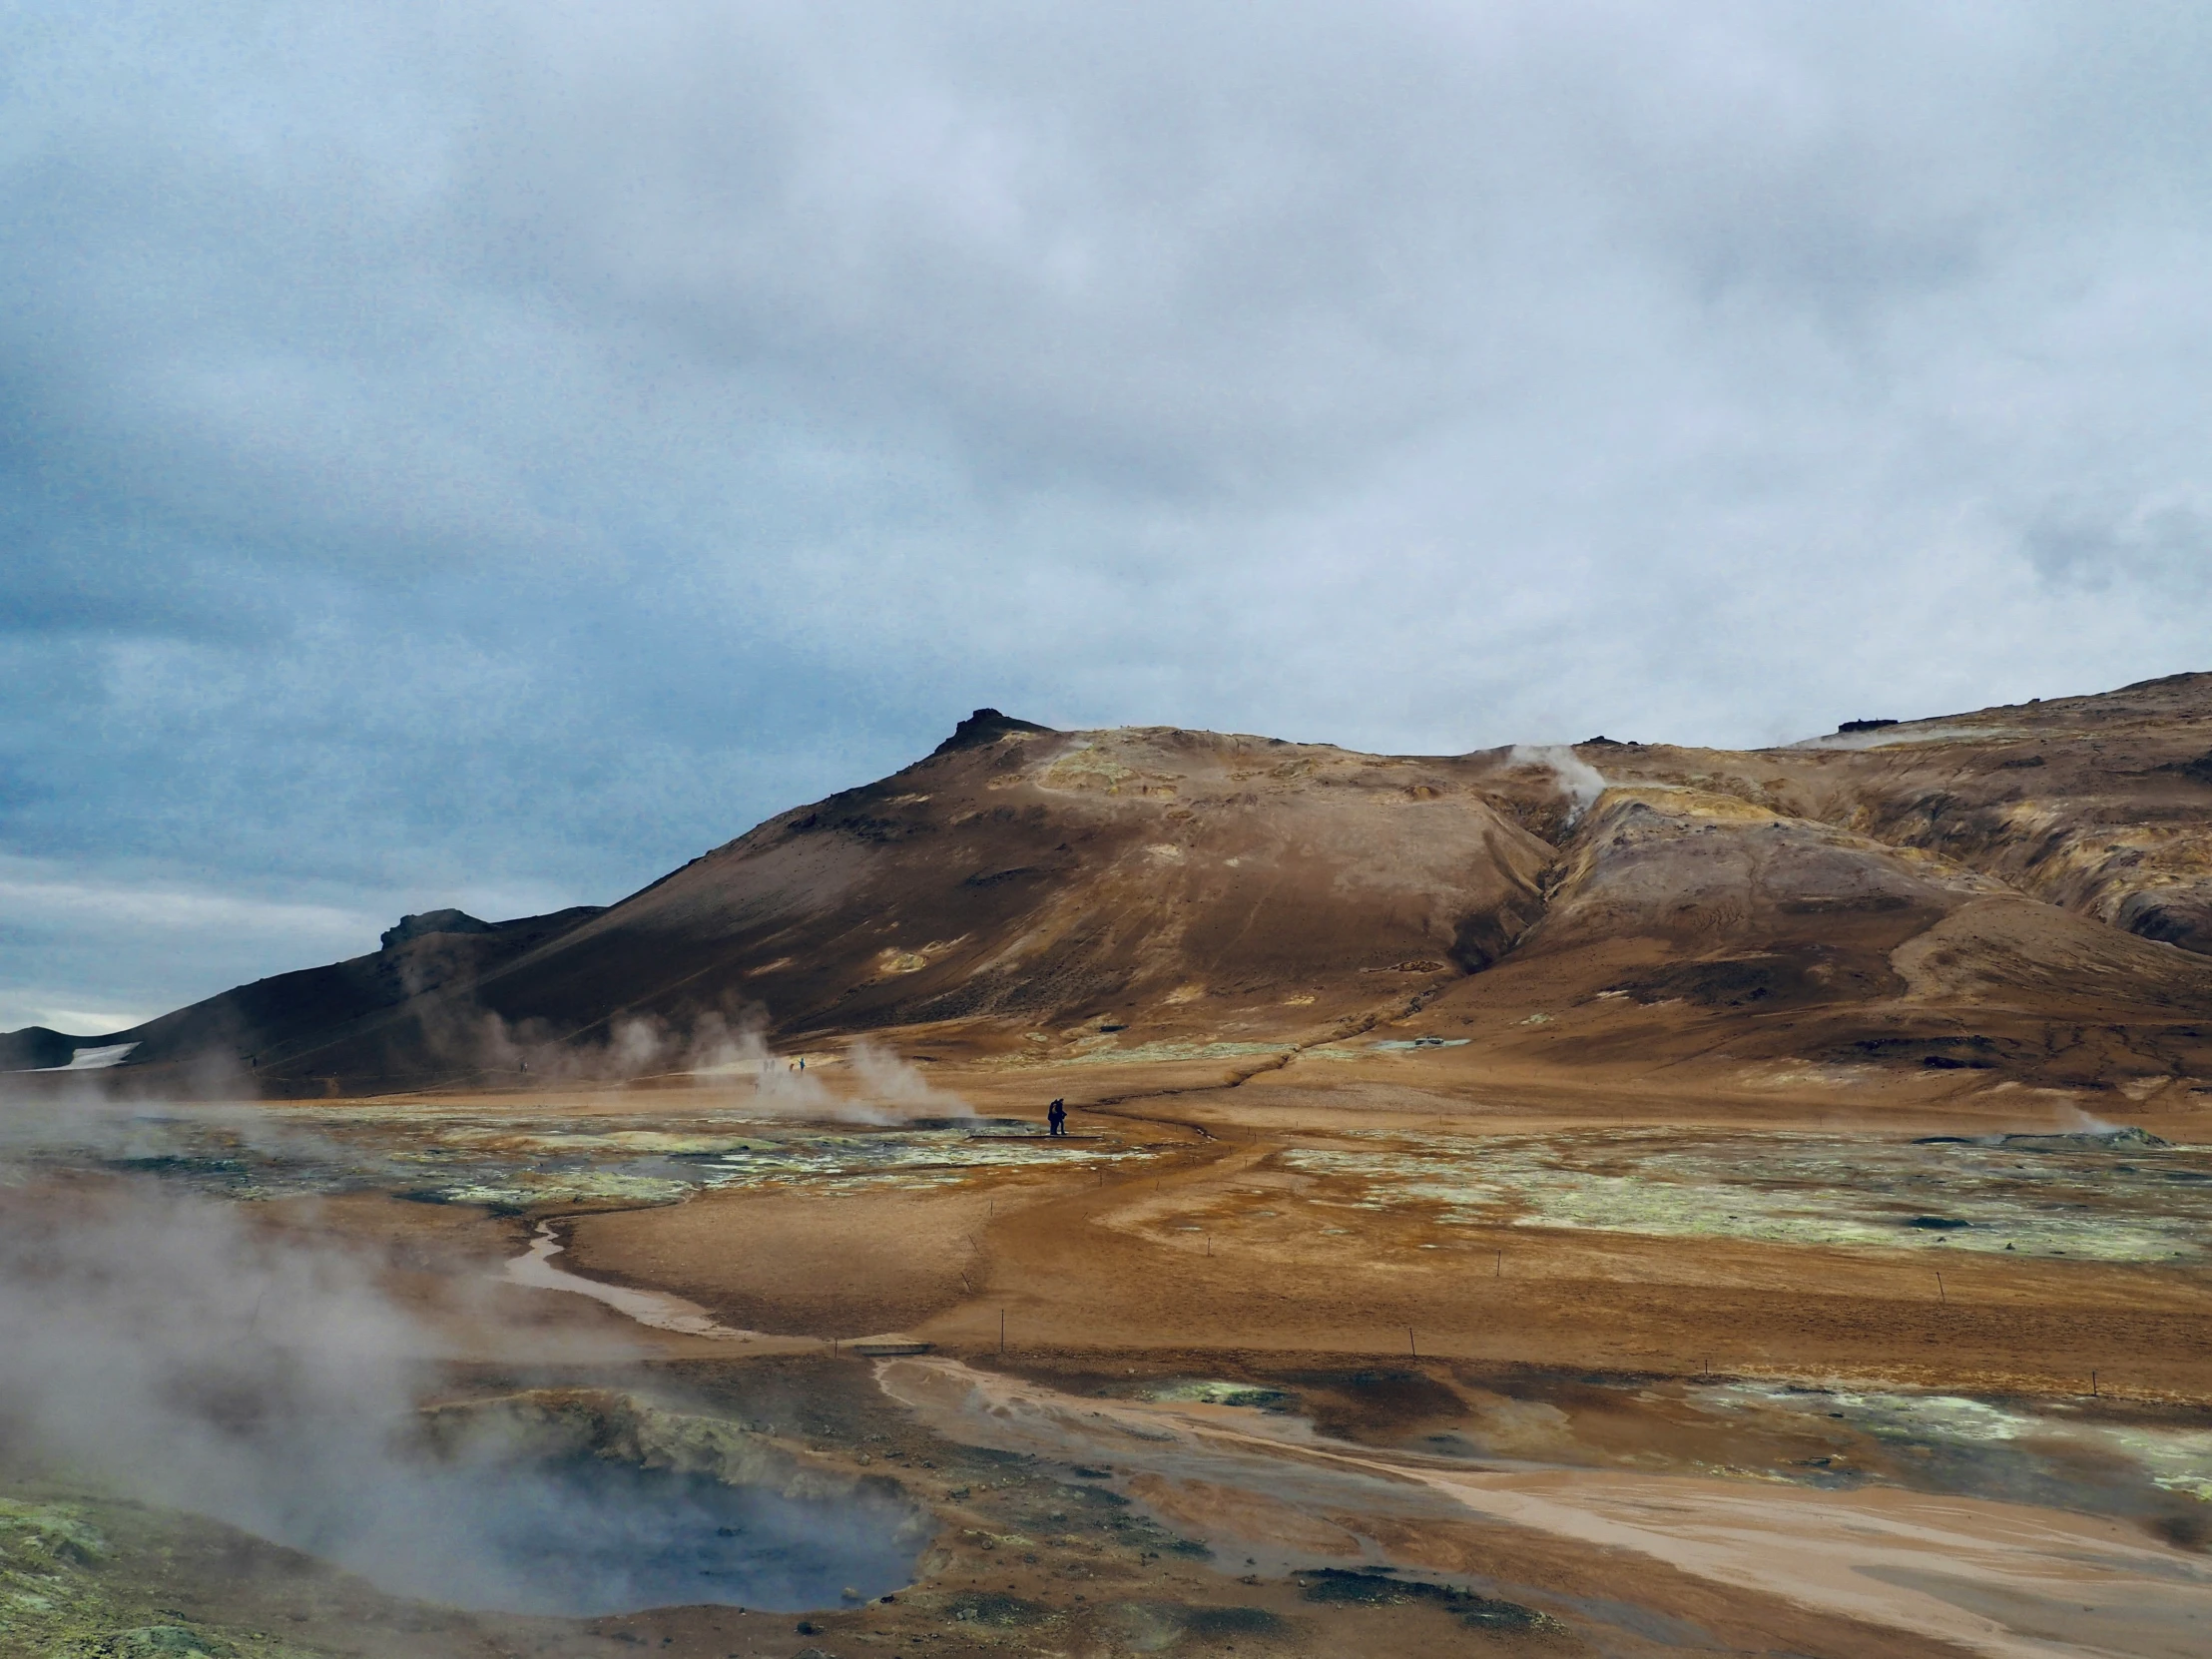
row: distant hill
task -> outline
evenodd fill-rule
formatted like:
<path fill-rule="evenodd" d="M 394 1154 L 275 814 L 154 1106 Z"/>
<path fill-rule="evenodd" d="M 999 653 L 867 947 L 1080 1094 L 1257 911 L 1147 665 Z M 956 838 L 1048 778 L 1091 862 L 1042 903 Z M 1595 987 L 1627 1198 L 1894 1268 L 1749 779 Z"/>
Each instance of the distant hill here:
<path fill-rule="evenodd" d="M 1063 733 L 980 710 L 933 754 L 887 779 L 779 816 L 617 904 L 487 925 L 453 910 L 406 918 L 375 955 L 262 981 L 92 1043 L 138 1043 L 116 1075 L 231 1065 L 273 1094 L 475 1082 L 580 1064 L 669 1065 L 753 1013 L 778 1042 L 869 1032 L 1034 1058 L 1331 1043 L 1385 1018 L 1470 1033 L 1468 1060 L 1573 1068 L 1719 1051 L 2091 1082 L 2212 1069 L 2212 675 L 2182 675 L 2106 693 L 1925 721 L 1852 720 L 1829 739 L 1734 753 L 1597 739 L 1570 749 L 1406 758 L 1165 727 Z M 0 1059 L 53 1054 L 50 1032 L 0 1037 Z"/>
<path fill-rule="evenodd" d="M 98 1036 L 67 1037 L 36 1027 L 0 1036 L 0 1070 L 68 1065 L 76 1049 L 135 1044 L 120 1072 L 141 1076 L 161 1069 L 217 1077 L 236 1071 L 252 1081 L 266 1076 L 275 1092 L 284 1091 L 288 1056 L 328 1045 L 395 1015 L 403 1022 L 436 1005 L 441 995 L 467 996 L 466 988 L 503 962 L 602 912 L 599 906 L 580 906 L 550 914 L 488 924 L 454 909 L 407 917 L 384 934 L 385 946 L 376 953 L 255 981 L 124 1031 Z M 431 1050 L 418 1044 L 418 1060 L 428 1064 Z"/>
<path fill-rule="evenodd" d="M 92 1046 L 104 1040 L 66 1035 L 41 1026 L 30 1026 L 14 1032 L 0 1034 L 0 1072 L 40 1070 L 68 1066 L 78 1048 Z"/>

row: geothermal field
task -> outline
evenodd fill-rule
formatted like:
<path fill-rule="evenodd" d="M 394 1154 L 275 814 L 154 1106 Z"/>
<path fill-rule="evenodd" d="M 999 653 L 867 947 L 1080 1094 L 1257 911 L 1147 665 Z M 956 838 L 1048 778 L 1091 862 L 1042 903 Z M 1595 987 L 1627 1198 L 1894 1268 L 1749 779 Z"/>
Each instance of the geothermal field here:
<path fill-rule="evenodd" d="M 125 1032 L 0 1038 L 0 1653 L 79 1656 L 747 1655 L 2186 1655 L 2212 1653 L 2212 674 L 1736 754 L 1632 743 L 1406 758 L 1165 728 L 1060 733 L 980 710 L 933 755 L 885 781 L 777 817 L 618 904 L 496 923 L 442 909 L 406 917 L 371 954 L 251 984 Z"/>

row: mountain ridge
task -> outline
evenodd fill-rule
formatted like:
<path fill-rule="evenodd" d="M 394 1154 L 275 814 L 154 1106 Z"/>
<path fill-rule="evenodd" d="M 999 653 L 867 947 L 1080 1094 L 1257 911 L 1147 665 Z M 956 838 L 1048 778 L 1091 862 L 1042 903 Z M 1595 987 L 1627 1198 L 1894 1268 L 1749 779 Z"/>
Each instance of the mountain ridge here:
<path fill-rule="evenodd" d="M 682 1070 L 701 1034 L 753 1024 L 775 1045 L 892 1032 L 1018 1061 L 1214 1047 L 1313 1048 L 1365 1021 L 1460 1022 L 1489 1064 L 1570 1068 L 1694 1050 L 2072 1079 L 2212 1070 L 2194 1021 L 2212 1007 L 2212 675 L 2188 673 L 2103 693 L 1883 725 L 1866 720 L 1794 746 L 1730 752 L 1616 741 L 1420 758 L 1159 726 L 1068 733 L 979 709 L 931 754 L 884 778 L 779 814 L 614 904 L 406 938 L 370 956 L 260 982 L 78 1046 L 138 1043 L 113 1079 L 234 1066 L 265 1092 L 361 1092 L 609 1066 L 625 1041 L 638 1063 Z"/>

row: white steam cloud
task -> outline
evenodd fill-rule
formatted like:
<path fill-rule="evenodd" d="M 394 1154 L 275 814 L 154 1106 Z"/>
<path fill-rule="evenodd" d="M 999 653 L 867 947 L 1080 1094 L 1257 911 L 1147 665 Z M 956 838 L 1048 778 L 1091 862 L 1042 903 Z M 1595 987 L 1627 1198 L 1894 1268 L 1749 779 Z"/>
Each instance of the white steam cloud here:
<path fill-rule="evenodd" d="M 545 1327 L 532 1293 L 516 1292 L 471 1256 L 424 1260 L 410 1247 L 405 1295 L 394 1288 L 387 1249 L 320 1235 L 313 1207 L 239 1205 L 182 1194 L 152 1180 L 49 1181 L 48 1161 L 173 1155 L 179 1125 L 216 1126 L 259 1150 L 350 1163 L 359 1152 L 281 1114 L 242 1105 L 109 1099 L 92 1079 L 0 1100 L 0 1469 L 214 1518 L 352 1570 L 391 1592 L 469 1607 L 564 1612 L 653 1604 L 635 1597 L 638 1515 L 595 1510 L 574 1466 L 517 1458 L 514 1438 L 496 1426 L 427 1433 L 420 1404 L 455 1361 L 496 1358 L 504 1372 L 550 1380 L 581 1364 L 596 1377 L 641 1355 L 636 1343 L 598 1329 Z M 755 1605 L 820 1605 L 818 1579 L 841 1585 L 864 1559 L 889 1586 L 905 1568 L 891 1534 L 905 1510 L 888 1498 L 846 1506 L 767 1492 L 763 1538 L 781 1551 L 746 1582 Z M 756 1030 L 702 1052 L 751 1068 L 758 1098 L 777 1112 L 885 1121 L 966 1111 L 894 1056 L 862 1046 L 849 1055 L 851 1085 L 840 1090 L 767 1052 Z M 628 1065 L 668 1059 L 666 1037 L 643 1022 L 609 1046 Z M 581 1565 L 549 1588 L 542 1538 L 557 1538 Z M 690 1522 L 672 1512 L 645 1529 L 657 1537 Z"/>
<path fill-rule="evenodd" d="M 616 1337 L 551 1334 L 472 1262 L 452 1262 L 432 1303 L 404 1301 L 386 1286 L 382 1251 L 291 1231 L 263 1209 L 183 1197 L 142 1182 L 97 1189 L 17 1183 L 0 1213 L 0 1471 L 211 1517 L 357 1573 L 390 1593 L 475 1609 L 580 1615 L 741 1595 L 754 1606 L 831 1605 L 846 1581 L 884 1589 L 906 1582 L 925 1524 L 895 1490 L 804 1471 L 773 1443 L 745 1441 L 702 1462 L 680 1437 L 654 1454 L 622 1438 L 640 1414 L 626 1394 L 565 1389 L 487 1408 L 421 1409 L 452 1360 L 495 1357 L 507 1375 L 584 1364 L 597 1382 L 639 1350 Z M 701 1551 L 717 1552 L 713 1587 L 692 1564 Z M 682 1471 L 640 1487 L 649 1467 Z"/>
<path fill-rule="evenodd" d="M 478 1606 L 520 1605 L 528 1589 L 484 1539 L 494 1536 L 461 1465 L 432 1458 L 421 1442 L 416 1400 L 447 1349 L 429 1322 L 405 1309 L 379 1285 L 380 1262 L 367 1251 L 286 1233 L 237 1208 L 136 1185 L 103 1193 L 15 1191 L 0 1218 L 0 1454 L 12 1469 L 39 1469 L 136 1499 L 213 1517 L 349 1567 L 386 1586 Z M 625 1359 L 630 1351 L 612 1339 L 556 1341 L 505 1321 L 489 1289 L 456 1278 L 445 1314 L 524 1362 Z M 510 1510 L 557 1498 L 525 1481 L 501 1481 L 495 1499 Z"/>
<path fill-rule="evenodd" d="M 1609 786 L 1603 775 L 1581 758 L 1572 747 L 1564 745 L 1514 745 L 1509 758 L 1512 764 L 1548 769 L 1573 804 L 1567 822 L 1571 825 L 1579 820 Z"/>
<path fill-rule="evenodd" d="M 710 1085 L 750 1081 L 757 1105 L 780 1116 L 890 1124 L 919 1116 L 972 1117 L 969 1104 L 929 1083 L 912 1063 L 862 1038 L 837 1053 L 808 1055 L 809 1071 L 771 1046 L 765 1013 L 756 1005 L 733 1014 L 711 1008 L 681 1019 L 647 1012 L 620 1014 L 595 1027 L 563 1032 L 541 1019 L 510 1021 L 497 1012 L 465 1001 L 426 998 L 418 1011 L 422 1058 L 411 1062 L 436 1086 L 528 1088 L 618 1084 L 650 1079 Z M 199 1062 L 186 1092 L 200 1101 L 234 1100 L 259 1094 L 258 1081 L 219 1051 Z M 99 1095 L 129 1100 L 140 1092 L 128 1067 L 86 1075 Z M 841 1074 L 834 1083 L 818 1073 L 825 1061 Z M 164 1093 L 175 1092 L 174 1074 L 164 1076 Z"/>

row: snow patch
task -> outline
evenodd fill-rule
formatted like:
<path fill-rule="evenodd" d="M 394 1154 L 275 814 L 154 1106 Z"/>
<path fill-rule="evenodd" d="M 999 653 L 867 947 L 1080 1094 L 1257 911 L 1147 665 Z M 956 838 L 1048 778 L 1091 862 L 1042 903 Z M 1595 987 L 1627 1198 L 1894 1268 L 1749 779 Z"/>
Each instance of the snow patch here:
<path fill-rule="evenodd" d="M 71 1059 L 65 1066 L 37 1068 L 44 1071 L 80 1071 L 109 1068 L 121 1064 L 141 1043 L 135 1041 L 118 1044 L 94 1047 L 80 1047 L 73 1050 Z"/>

